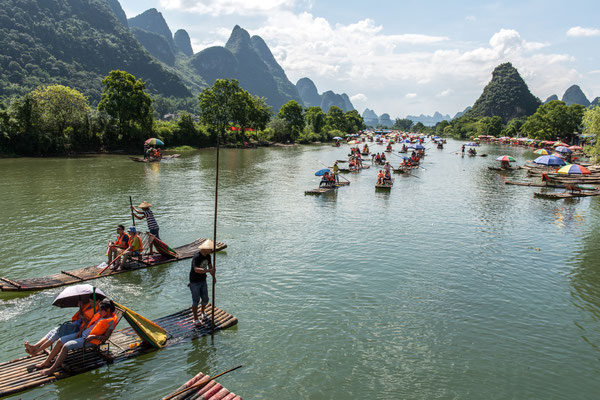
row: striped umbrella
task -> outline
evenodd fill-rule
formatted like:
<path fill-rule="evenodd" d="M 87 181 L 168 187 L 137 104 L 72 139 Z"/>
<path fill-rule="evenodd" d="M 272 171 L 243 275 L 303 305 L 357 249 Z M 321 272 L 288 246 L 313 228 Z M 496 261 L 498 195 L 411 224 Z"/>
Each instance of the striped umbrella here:
<path fill-rule="evenodd" d="M 557 146 L 556 148 L 555 146 L 555 151 L 560 153 L 564 153 L 567 154 L 572 153 L 572 149 L 571 151 L 568 147 L 562 146 Z"/>
<path fill-rule="evenodd" d="M 145 145 L 158 146 L 163 146 L 164 144 L 165 143 L 161 140 L 156 138 L 149 138 L 151 139 L 147 139 L 144 143 Z"/>
<path fill-rule="evenodd" d="M 575 164 L 569 164 L 571 165 L 566 165 L 560 168 L 557 172 L 560 174 L 580 174 L 587 175 L 592 173 L 586 168 L 582 166 Z"/>
<path fill-rule="evenodd" d="M 564 146 L 566 147 L 569 146 L 568 144 L 561 141 L 560 141 L 553 143 L 553 147 Z"/>
<path fill-rule="evenodd" d="M 539 149 L 535 151 L 534 150 L 534 154 L 541 155 L 549 155 L 551 154 L 548 150 L 544 149 Z"/>

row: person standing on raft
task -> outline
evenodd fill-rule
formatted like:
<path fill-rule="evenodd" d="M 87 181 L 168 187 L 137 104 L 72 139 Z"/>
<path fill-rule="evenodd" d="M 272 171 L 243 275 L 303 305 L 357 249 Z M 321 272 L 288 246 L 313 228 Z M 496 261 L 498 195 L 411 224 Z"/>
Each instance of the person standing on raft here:
<path fill-rule="evenodd" d="M 215 270 L 212 264 L 210 255 L 213 251 L 214 243 L 211 239 L 207 239 L 198 247 L 198 251 L 192 259 L 188 285 L 192 295 L 192 308 L 194 323 L 197 326 L 201 324 L 207 316 L 205 312 L 205 307 L 209 301 L 206 277 L 207 273 L 211 274 L 214 282 L 216 283 Z M 202 320 L 198 321 L 198 304 L 201 304 L 201 314 Z"/>
<path fill-rule="evenodd" d="M 156 221 L 153 212 L 150 210 L 151 204 L 145 201 L 143 201 L 138 207 L 142 209 L 140 210 L 134 206 L 132 206 L 133 215 L 139 220 L 146 219 L 148 227 L 150 233 L 158 239 L 160 239 L 159 232 L 159 226 Z M 151 240 L 149 249 L 150 253 L 153 253 L 153 243 Z"/>

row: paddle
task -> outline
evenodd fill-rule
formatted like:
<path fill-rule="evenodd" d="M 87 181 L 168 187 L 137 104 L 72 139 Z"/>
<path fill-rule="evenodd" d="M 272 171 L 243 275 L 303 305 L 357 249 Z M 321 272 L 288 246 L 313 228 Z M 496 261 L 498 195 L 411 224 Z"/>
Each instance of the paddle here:
<path fill-rule="evenodd" d="M 169 400 L 191 390 L 199 388 L 206 385 L 206 384 L 215 379 L 226 374 L 242 367 L 242 365 L 238 366 L 214 376 L 213 377 L 207 376 L 202 377 L 199 381 L 192 385 L 163 398 L 162 400 Z"/>
<path fill-rule="evenodd" d="M 132 220 L 133 225 L 135 228 L 135 220 L 134 216 L 133 209 L 132 197 L 130 196 L 129 195 L 130 201 L 130 208 Z"/>

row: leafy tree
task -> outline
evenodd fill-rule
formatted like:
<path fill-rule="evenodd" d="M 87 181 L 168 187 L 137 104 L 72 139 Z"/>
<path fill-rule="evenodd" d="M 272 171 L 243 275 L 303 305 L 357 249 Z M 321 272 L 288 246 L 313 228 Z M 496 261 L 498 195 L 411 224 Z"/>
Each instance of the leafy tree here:
<path fill-rule="evenodd" d="M 345 133 L 355 133 L 361 130 L 365 127 L 364 121 L 362 117 L 357 110 L 348 111 L 344 114 L 345 122 Z"/>
<path fill-rule="evenodd" d="M 102 82 L 104 86 L 98 108 L 99 111 L 105 112 L 117 122 L 117 126 L 119 137 L 126 147 L 140 146 L 143 139 L 143 134 L 151 131 L 153 119 L 152 99 L 145 91 L 145 83 L 124 71 L 116 70 L 110 72 L 108 76 L 104 78 Z"/>
<path fill-rule="evenodd" d="M 52 132 L 61 137 L 68 126 L 76 126 L 82 124 L 90 110 L 87 100 L 80 92 L 75 89 L 60 85 L 52 85 L 44 87 L 39 87 L 32 92 L 31 95 L 41 121 L 42 129 Z"/>
<path fill-rule="evenodd" d="M 279 142 L 283 142 L 288 141 L 290 137 L 289 134 L 289 130 L 287 122 L 283 119 L 277 116 L 269 122 L 266 130 L 270 139 Z"/>
<path fill-rule="evenodd" d="M 585 108 L 581 105 L 575 104 L 568 106 L 563 102 L 558 100 L 553 100 L 548 103 L 541 105 L 535 113 L 529 117 L 522 127 L 522 132 L 529 137 L 538 139 L 553 140 L 566 134 L 571 134 L 579 129 Z"/>
<path fill-rule="evenodd" d="M 506 136 L 513 137 L 518 135 L 521 131 L 521 129 L 523 125 L 527 119 L 526 117 L 522 117 L 520 118 L 515 118 L 509 121 L 505 128 L 502 130 L 501 134 L 502 136 Z"/>
<path fill-rule="evenodd" d="M 305 120 L 303 112 L 303 108 L 295 100 L 291 100 L 284 104 L 281 108 L 278 113 L 278 117 L 285 121 L 290 132 L 289 138 L 288 140 L 294 141 L 300 134 L 304 128 L 305 124 Z"/>
<path fill-rule="evenodd" d="M 425 126 L 422 122 L 418 122 L 414 125 L 413 130 L 414 131 L 418 132 L 422 132 L 426 131 L 426 128 Z"/>
<path fill-rule="evenodd" d="M 501 133 L 503 128 L 502 118 L 498 116 L 494 116 L 492 117 L 485 117 L 481 118 L 478 122 L 478 129 L 477 131 L 478 135 L 490 135 L 498 137 Z"/>
<path fill-rule="evenodd" d="M 342 109 L 336 106 L 331 106 L 327 114 L 326 120 L 326 124 L 328 128 L 327 130 L 334 130 L 334 129 L 342 131 L 346 131 L 347 126 L 346 125 L 346 119 L 344 113 Z"/>
<path fill-rule="evenodd" d="M 321 133 L 326 123 L 326 115 L 319 106 L 313 106 L 306 109 L 305 114 L 306 123 L 308 128 L 313 132 L 317 133 Z"/>
<path fill-rule="evenodd" d="M 214 82 L 213 86 L 202 91 L 199 96 L 200 118 L 201 122 L 209 126 L 216 135 L 224 135 L 229 126 L 236 124 L 241 114 L 240 109 L 243 106 L 239 104 L 241 97 L 238 93 L 241 89 L 237 80 L 218 79 Z"/>
<path fill-rule="evenodd" d="M 592 155 L 596 162 L 600 153 L 600 106 L 596 106 L 592 108 L 585 110 L 582 120 L 583 128 L 584 126 L 583 133 L 590 135 L 595 135 L 595 143 L 591 146 L 586 146 L 585 150 L 587 154 Z"/>
<path fill-rule="evenodd" d="M 446 120 L 441 120 L 443 121 L 438 122 L 435 127 L 435 131 L 436 135 L 441 136 L 442 136 L 445 134 L 445 130 L 450 124 L 451 123 Z"/>
<path fill-rule="evenodd" d="M 404 118 L 404 119 L 397 118 L 394 123 L 395 124 L 391 127 L 394 129 L 404 131 L 409 131 L 412 129 L 413 125 L 413 121 L 409 119 Z"/>

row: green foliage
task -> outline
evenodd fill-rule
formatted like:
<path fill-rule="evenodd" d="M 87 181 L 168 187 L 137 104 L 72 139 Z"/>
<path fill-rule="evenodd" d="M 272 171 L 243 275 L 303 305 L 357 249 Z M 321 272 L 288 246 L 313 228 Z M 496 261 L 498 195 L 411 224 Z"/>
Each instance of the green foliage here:
<path fill-rule="evenodd" d="M 521 117 L 519 118 L 515 118 L 508 122 L 508 123 L 504 129 L 502 130 L 501 135 L 502 136 L 514 137 L 518 135 L 521 131 L 522 126 L 526 122 L 527 118 L 525 117 Z"/>
<path fill-rule="evenodd" d="M 578 104 L 574 104 L 568 107 L 564 102 L 557 100 L 553 100 L 548 103 L 541 105 L 535 113 L 529 117 L 525 123 L 521 127 L 522 133 L 531 138 L 547 140 L 555 140 L 559 137 L 575 132 L 580 128 L 585 108 Z"/>
<path fill-rule="evenodd" d="M 482 135 L 489 135 L 499 137 L 502 132 L 503 126 L 501 117 L 497 116 L 491 117 L 484 117 L 479 120 L 477 124 L 477 136 Z"/>
<path fill-rule="evenodd" d="M 501 117 L 504 123 L 514 118 L 531 115 L 535 112 L 541 101 L 531 94 L 526 84 L 517 71 L 510 63 L 505 63 L 496 67 L 492 74 L 492 79 L 484 89 L 482 94 L 472 107 L 466 114 L 471 117 L 497 116 Z"/>
<path fill-rule="evenodd" d="M 53 132 L 58 136 L 63 135 L 65 129 L 69 126 L 78 126 L 84 121 L 90 109 L 86 98 L 80 92 L 75 89 L 60 85 L 51 85 L 46 87 L 39 87 L 31 93 L 37 112 L 43 130 Z"/>
<path fill-rule="evenodd" d="M 412 129 L 413 125 L 413 121 L 409 119 L 404 118 L 404 119 L 397 118 L 394 123 L 395 124 L 391 127 L 394 129 L 402 131 L 409 131 Z"/>
<path fill-rule="evenodd" d="M 450 124 L 450 122 L 446 120 L 443 120 L 436 124 L 435 129 L 435 133 L 437 136 L 441 136 L 445 135 L 445 130 Z"/>
<path fill-rule="evenodd" d="M 320 107 L 314 106 L 306 109 L 305 114 L 306 123 L 308 128 L 313 132 L 317 133 L 321 133 L 325 125 L 326 121 L 326 115 Z"/>
<path fill-rule="evenodd" d="M 117 70 L 110 72 L 108 76 L 104 78 L 102 82 L 104 86 L 100 102 L 98 105 L 98 110 L 105 113 L 116 121 L 119 137 L 119 141 L 128 148 L 134 148 L 151 132 L 153 120 L 152 98 L 145 92 L 145 83 L 131 74 L 124 71 Z"/>
<path fill-rule="evenodd" d="M 343 131 L 347 133 L 355 133 L 365 128 L 364 120 L 357 110 L 347 111 L 344 115 L 345 124 L 345 128 Z"/>
<path fill-rule="evenodd" d="M 304 128 L 305 122 L 302 106 L 298 102 L 294 100 L 290 100 L 282 106 L 278 113 L 278 117 L 284 120 L 289 131 L 289 140 L 294 141 L 300 134 Z"/>
<path fill-rule="evenodd" d="M 342 109 L 336 106 L 331 106 L 327 114 L 326 121 L 326 130 L 333 130 L 346 131 L 347 126 L 345 117 L 344 113 Z"/>
<path fill-rule="evenodd" d="M 586 153 L 592 156 L 596 162 L 600 155 L 600 106 L 594 106 L 593 108 L 585 110 L 582 120 L 583 128 L 583 132 L 587 135 L 595 135 L 592 145 L 585 146 Z"/>
<path fill-rule="evenodd" d="M 415 132 L 419 132 L 422 133 L 426 131 L 427 129 L 423 123 L 421 122 L 417 122 L 414 126 L 412 130 Z"/>

